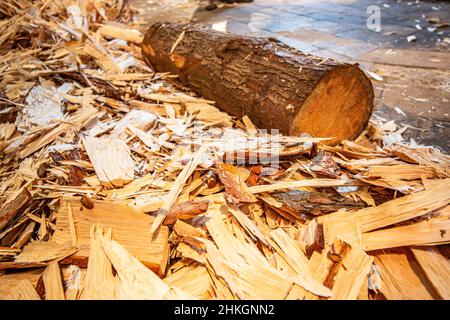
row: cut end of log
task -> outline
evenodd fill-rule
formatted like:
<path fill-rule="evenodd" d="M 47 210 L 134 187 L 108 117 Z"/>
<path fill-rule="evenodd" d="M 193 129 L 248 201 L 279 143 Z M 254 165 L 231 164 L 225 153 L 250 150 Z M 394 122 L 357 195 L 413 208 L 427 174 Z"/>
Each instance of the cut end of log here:
<path fill-rule="evenodd" d="M 314 137 L 328 137 L 334 139 L 324 142 L 327 144 L 333 145 L 345 139 L 352 140 L 358 137 L 367 125 L 372 111 L 374 95 L 372 86 L 370 81 L 363 72 L 356 65 L 342 65 L 326 73 L 318 83 L 305 101 L 292 122 L 289 134 L 295 136 L 305 133 L 309 134 Z"/>

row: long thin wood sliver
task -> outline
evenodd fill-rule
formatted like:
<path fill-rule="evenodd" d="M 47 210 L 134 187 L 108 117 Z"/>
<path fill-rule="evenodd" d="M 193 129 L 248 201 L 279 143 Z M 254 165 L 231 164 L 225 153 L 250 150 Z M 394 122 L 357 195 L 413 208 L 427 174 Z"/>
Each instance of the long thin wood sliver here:
<path fill-rule="evenodd" d="M 103 229 L 101 225 L 94 226 L 93 224 L 90 231 L 91 239 L 89 258 L 87 272 L 85 280 L 85 285 L 80 299 L 85 300 L 108 300 L 116 298 L 116 294 L 117 280 L 113 274 L 112 265 L 103 249 L 102 248 L 100 242 L 100 237 L 110 238 L 111 236 L 110 232 L 103 236 Z"/>
<path fill-rule="evenodd" d="M 332 290 L 333 295 L 332 299 L 341 300 L 356 300 L 364 281 L 367 281 L 367 276 L 370 270 L 370 268 L 373 262 L 373 257 L 369 256 L 362 250 L 353 246 L 349 253 L 344 257 L 342 265 L 337 272 Z"/>
<path fill-rule="evenodd" d="M 154 23 L 145 32 L 133 9 L 123 1 L 110 0 L 94 1 L 64 0 L 64 6 L 53 0 L 0 0 L 0 155 L 0 228 L 0 300 L 224 299 L 313 300 L 354 299 L 450 299 L 450 156 L 438 147 L 405 141 L 407 128 L 393 120 L 371 116 L 374 98 L 371 81 L 358 66 L 306 54 L 270 39 L 257 39 L 207 30 L 190 24 Z"/>
<path fill-rule="evenodd" d="M 69 241 L 62 243 L 58 243 L 51 241 L 34 241 L 27 244 L 24 248 L 20 254 L 15 257 L 15 262 L 23 264 L 32 263 L 45 263 L 54 260 L 58 260 L 58 261 L 74 254 L 77 250 Z"/>
<path fill-rule="evenodd" d="M 436 243 L 445 243 L 449 241 L 449 234 L 445 232 L 440 236 L 439 229 L 445 230 L 449 229 L 448 219 L 439 219 L 439 216 L 426 221 L 386 229 L 385 227 L 401 222 L 422 216 L 433 211 L 448 212 L 447 205 L 450 200 L 448 190 L 450 186 L 450 179 L 442 179 L 431 184 L 424 190 L 385 202 L 378 206 L 365 208 L 352 212 L 338 211 L 318 218 L 318 222 L 323 223 L 340 238 L 351 244 L 362 245 L 366 251 L 406 245 L 420 245 Z M 402 237 L 398 236 L 402 231 Z"/>
<path fill-rule="evenodd" d="M 75 248 L 77 245 L 77 240 L 75 223 L 74 221 L 72 209 L 70 203 L 68 203 L 68 216 L 70 232 L 72 243 L 72 244 Z"/>
<path fill-rule="evenodd" d="M 8 299 L 15 300 L 41 300 L 35 288 L 30 280 L 26 279 L 23 279 L 18 281 L 17 285 L 12 289 L 10 295 L 9 293 Z"/>
<path fill-rule="evenodd" d="M 433 295 L 429 290 L 420 276 L 419 270 L 413 266 L 404 251 L 405 250 L 397 252 L 389 252 L 377 254 L 375 258 L 375 264 L 380 271 L 381 279 L 381 284 L 379 290 L 388 300 L 429 300 L 433 299 Z"/>
<path fill-rule="evenodd" d="M 159 228 L 166 217 L 168 215 L 169 211 L 175 203 L 177 198 L 181 191 L 183 186 L 194 171 L 205 154 L 209 146 L 207 144 L 203 144 L 197 152 L 195 156 L 191 160 L 183 169 L 180 173 L 175 181 L 173 186 L 166 198 L 163 205 L 159 211 L 150 229 L 150 233 L 154 234 L 155 231 Z"/>
<path fill-rule="evenodd" d="M 246 230 L 257 239 L 267 246 L 268 246 L 268 243 L 264 235 L 256 225 L 250 220 L 248 216 L 243 213 L 237 206 L 228 204 L 227 207 L 230 213 L 232 213 L 234 217 L 235 217 L 245 230 Z"/>
<path fill-rule="evenodd" d="M 185 34 L 185 30 L 183 30 L 180 34 L 179 36 L 174 43 L 170 51 L 170 54 L 172 54 L 177 46 L 182 40 Z"/>
<path fill-rule="evenodd" d="M 162 299 L 168 294 L 170 287 L 166 284 L 154 273 L 135 258 L 122 246 L 117 242 L 111 239 L 107 236 L 103 236 L 99 234 L 100 244 L 106 254 L 114 267 L 120 280 L 121 294 L 118 299 Z"/>

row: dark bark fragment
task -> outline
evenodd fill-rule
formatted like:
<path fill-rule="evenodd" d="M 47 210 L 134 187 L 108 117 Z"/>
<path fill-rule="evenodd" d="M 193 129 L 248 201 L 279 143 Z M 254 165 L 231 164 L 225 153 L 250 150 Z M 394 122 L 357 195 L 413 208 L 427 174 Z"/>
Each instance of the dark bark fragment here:
<path fill-rule="evenodd" d="M 347 198 L 339 195 L 335 195 L 327 193 L 302 191 L 298 190 L 292 190 L 290 191 L 273 193 L 272 196 L 278 201 L 287 206 L 289 210 L 293 211 L 298 214 L 311 214 L 316 216 L 331 213 L 343 208 L 350 209 L 355 209 L 365 207 L 365 203 Z"/>

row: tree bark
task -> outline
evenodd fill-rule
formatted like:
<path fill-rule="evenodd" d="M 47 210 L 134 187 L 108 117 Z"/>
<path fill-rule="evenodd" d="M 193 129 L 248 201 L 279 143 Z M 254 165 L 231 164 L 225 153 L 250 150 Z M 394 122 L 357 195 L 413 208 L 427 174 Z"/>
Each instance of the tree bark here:
<path fill-rule="evenodd" d="M 279 129 L 282 134 L 297 135 L 306 133 L 316 137 L 334 138 L 327 143 L 335 144 L 344 139 L 354 139 L 365 129 L 372 111 L 374 94 L 370 81 L 357 65 L 343 63 L 306 54 L 285 45 L 272 38 L 250 38 L 212 31 L 197 25 L 186 25 L 170 23 L 156 23 L 151 26 L 147 32 L 142 45 L 143 54 L 147 62 L 158 72 L 170 72 L 178 75 L 181 82 L 203 97 L 216 101 L 217 107 L 237 117 L 248 116 L 259 129 Z"/>

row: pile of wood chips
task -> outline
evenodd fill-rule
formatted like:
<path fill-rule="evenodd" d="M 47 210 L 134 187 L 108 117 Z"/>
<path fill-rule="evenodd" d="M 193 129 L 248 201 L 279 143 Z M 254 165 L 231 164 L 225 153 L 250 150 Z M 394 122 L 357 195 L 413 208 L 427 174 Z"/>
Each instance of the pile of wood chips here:
<path fill-rule="evenodd" d="M 450 182 L 449 157 L 434 148 L 404 142 L 400 137 L 404 129 L 391 122 L 373 121 L 357 141 L 345 141 L 335 148 L 324 144 L 324 138 L 270 136 L 259 132 L 246 117 L 236 120 L 214 107 L 214 102 L 197 97 L 178 84 L 174 76 L 154 73 L 141 57 L 142 26 L 131 9 L 111 0 L 1 0 L 0 9 L 0 299 L 431 299 L 450 299 L 449 263 L 450 219 Z"/>

